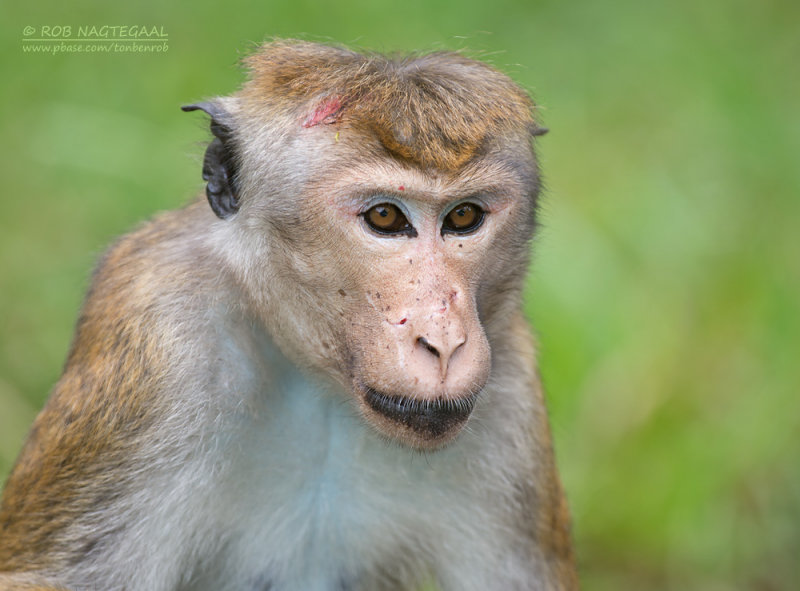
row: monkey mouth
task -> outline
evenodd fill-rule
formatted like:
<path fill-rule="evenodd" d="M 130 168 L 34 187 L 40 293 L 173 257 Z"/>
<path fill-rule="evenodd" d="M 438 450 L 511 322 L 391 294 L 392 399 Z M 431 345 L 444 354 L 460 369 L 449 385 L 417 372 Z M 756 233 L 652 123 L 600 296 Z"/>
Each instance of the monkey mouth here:
<path fill-rule="evenodd" d="M 421 399 L 398 395 L 391 395 L 380 392 L 370 387 L 365 387 L 365 401 L 371 409 L 386 419 L 399 424 L 412 431 L 423 440 L 433 441 L 442 439 L 448 434 L 456 430 L 466 422 L 470 415 L 477 399 L 477 394 L 451 399 L 442 398 L 432 399 Z"/>

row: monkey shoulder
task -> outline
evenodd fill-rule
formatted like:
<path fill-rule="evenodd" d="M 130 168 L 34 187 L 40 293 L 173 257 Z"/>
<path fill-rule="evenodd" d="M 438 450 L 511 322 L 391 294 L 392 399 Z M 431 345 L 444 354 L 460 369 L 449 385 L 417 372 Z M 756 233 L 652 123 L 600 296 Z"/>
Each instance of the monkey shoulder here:
<path fill-rule="evenodd" d="M 218 333 L 211 309 L 218 306 L 219 292 L 226 285 L 213 261 L 213 255 L 197 237 L 198 227 L 207 222 L 203 209 L 190 207 L 160 215 L 124 236 L 108 249 L 98 264 L 80 314 L 63 373 L 35 422 L 4 490 L 0 515 L 0 537 L 18 542 L 0 545 L 0 570 L 41 568 L 59 570 L 72 560 L 86 561 L 96 547 L 107 546 L 120 524 L 104 516 L 122 499 L 145 486 L 143 468 L 156 466 L 147 459 L 162 452 L 170 430 L 192 437 L 186 417 L 195 417 L 203 402 L 198 396 L 218 355 L 213 347 L 204 346 Z M 218 287 L 216 292 L 201 288 L 210 284 Z M 82 516 L 77 522 L 66 518 L 72 514 Z"/>

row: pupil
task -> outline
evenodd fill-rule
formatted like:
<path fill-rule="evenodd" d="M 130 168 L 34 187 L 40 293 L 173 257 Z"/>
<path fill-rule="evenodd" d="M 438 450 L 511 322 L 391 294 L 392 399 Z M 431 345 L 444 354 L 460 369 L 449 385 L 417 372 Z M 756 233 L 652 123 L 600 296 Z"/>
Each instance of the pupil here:
<path fill-rule="evenodd" d="M 458 208 L 455 212 L 458 224 L 465 225 L 471 222 L 472 214 L 473 213 L 472 208 L 468 206 Z"/>

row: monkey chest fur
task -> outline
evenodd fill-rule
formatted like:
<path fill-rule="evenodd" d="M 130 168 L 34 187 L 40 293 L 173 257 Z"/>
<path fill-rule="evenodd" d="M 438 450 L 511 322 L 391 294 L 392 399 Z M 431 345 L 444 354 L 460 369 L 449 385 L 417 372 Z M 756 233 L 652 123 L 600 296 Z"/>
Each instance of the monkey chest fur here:
<path fill-rule="evenodd" d="M 366 426 L 357 411 L 335 388 L 323 386 L 300 373 L 273 351 L 270 355 L 281 362 L 277 372 L 275 363 L 262 367 L 247 362 L 247 356 L 235 355 L 227 362 L 249 365 L 229 374 L 250 376 L 246 381 L 228 384 L 233 406 L 215 419 L 224 422 L 223 437 L 202 443 L 201 463 L 188 463 L 182 474 L 185 482 L 173 483 L 174 491 L 161 500 L 163 518 L 175 524 L 171 529 L 159 524 L 159 531 L 183 532 L 174 542 L 194 548 L 183 559 L 195 563 L 184 589 L 304 591 L 415 589 L 421 580 L 436 576 L 447 589 L 486 589 L 484 562 L 496 564 L 508 545 L 506 502 L 494 494 L 491 482 L 503 479 L 492 467 L 491 451 L 476 431 L 468 430 L 452 446 L 424 454 L 381 439 Z M 499 562 L 513 564 L 513 551 Z"/>

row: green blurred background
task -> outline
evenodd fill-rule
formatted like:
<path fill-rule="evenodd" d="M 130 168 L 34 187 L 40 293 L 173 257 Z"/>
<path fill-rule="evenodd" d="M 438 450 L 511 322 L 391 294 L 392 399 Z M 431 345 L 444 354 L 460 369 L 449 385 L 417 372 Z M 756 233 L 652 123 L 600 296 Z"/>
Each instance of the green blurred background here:
<path fill-rule="evenodd" d="M 5 479 L 29 424 L 58 376 L 93 262 L 113 238 L 159 210 L 176 207 L 201 190 L 200 166 L 207 133 L 202 116 L 180 114 L 180 104 L 234 91 L 243 79 L 238 59 L 271 35 L 333 41 L 376 50 L 468 48 L 512 75 L 531 91 L 551 132 L 539 142 L 547 189 L 526 305 L 541 339 L 541 365 L 548 392 L 560 466 L 573 510 L 584 589 L 771 590 L 800 588 L 800 395 L 797 364 L 800 356 L 800 165 L 800 4 L 792 1 L 521 1 L 517 0 L 380 3 L 356 0 L 327 4 L 298 0 L 293 4 L 195 1 L 180 8 L 161 0 L 124 3 L 48 0 L 2 5 L 0 215 L 0 478 Z M 160 54 L 36 54 L 22 51 L 25 26 L 158 25 L 169 35 L 168 51 Z"/>

